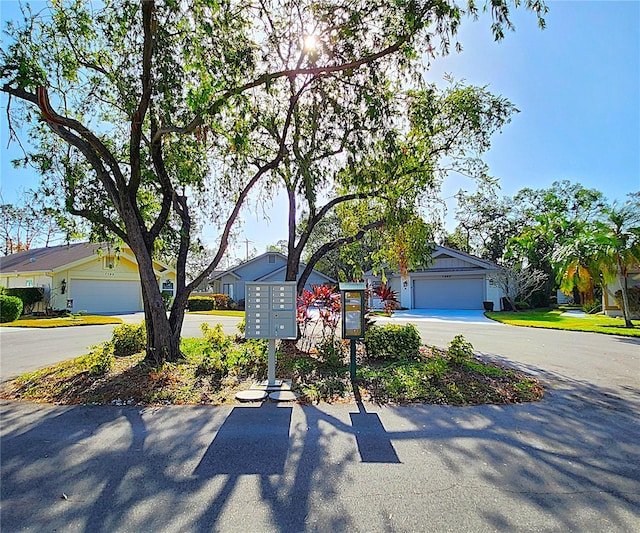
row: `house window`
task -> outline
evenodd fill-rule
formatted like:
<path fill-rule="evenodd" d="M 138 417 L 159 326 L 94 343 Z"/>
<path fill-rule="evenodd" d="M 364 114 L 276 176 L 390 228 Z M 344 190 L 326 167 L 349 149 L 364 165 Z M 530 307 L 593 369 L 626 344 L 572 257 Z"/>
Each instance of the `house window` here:
<path fill-rule="evenodd" d="M 170 297 L 173 297 L 174 293 L 174 285 L 172 281 L 168 280 L 162 283 L 161 292 L 164 293 L 169 293 Z"/>
<path fill-rule="evenodd" d="M 108 255 L 103 257 L 103 269 L 106 270 L 111 270 L 115 268 L 116 264 L 116 260 L 115 256 L 111 255 Z"/>
<path fill-rule="evenodd" d="M 33 279 L 26 279 L 25 282 L 25 286 L 28 287 L 32 287 L 34 286 Z"/>
<path fill-rule="evenodd" d="M 234 285 L 230 283 L 226 283 L 224 284 L 223 285 L 223 294 L 224 294 L 228 295 L 230 299 L 234 299 Z"/>
<path fill-rule="evenodd" d="M 274 255 L 269 255 L 268 257 L 268 261 L 270 264 L 274 264 L 276 259 Z"/>

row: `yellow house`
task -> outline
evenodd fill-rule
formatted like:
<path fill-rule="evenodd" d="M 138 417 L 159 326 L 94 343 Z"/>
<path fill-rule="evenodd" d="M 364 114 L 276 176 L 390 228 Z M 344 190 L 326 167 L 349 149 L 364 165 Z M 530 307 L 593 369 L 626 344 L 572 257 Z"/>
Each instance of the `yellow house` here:
<path fill-rule="evenodd" d="M 21 287 L 41 287 L 44 293 L 44 301 L 38 304 L 34 311 L 42 311 L 46 309 L 68 309 L 74 312 L 83 311 L 90 313 L 111 314 L 138 312 L 143 310 L 143 304 L 137 263 L 131 249 L 125 248 L 117 252 L 107 245 L 83 243 L 27 250 L 0 258 L 0 285 L 8 288 Z M 176 276 L 175 270 L 159 261 L 154 261 L 154 268 L 159 287 L 170 296 L 174 295 Z"/>

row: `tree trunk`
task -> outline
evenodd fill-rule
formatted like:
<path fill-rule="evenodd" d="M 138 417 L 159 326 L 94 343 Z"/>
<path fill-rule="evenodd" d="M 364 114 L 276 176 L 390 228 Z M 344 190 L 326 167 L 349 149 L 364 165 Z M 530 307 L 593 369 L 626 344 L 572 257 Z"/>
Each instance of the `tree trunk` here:
<path fill-rule="evenodd" d="M 625 270 L 619 257 L 618 259 L 618 267 L 619 279 L 621 288 L 622 296 L 622 301 L 623 305 L 622 307 L 623 315 L 625 322 L 625 327 L 633 328 L 633 324 L 631 320 L 631 316 L 628 299 L 627 288 L 627 278 Z"/>

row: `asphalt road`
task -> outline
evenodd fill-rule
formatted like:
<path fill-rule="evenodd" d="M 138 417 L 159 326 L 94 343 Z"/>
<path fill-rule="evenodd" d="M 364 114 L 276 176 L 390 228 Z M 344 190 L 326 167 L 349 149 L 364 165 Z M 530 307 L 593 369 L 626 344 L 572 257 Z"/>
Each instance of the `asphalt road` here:
<path fill-rule="evenodd" d="M 547 385 L 545 399 L 537 403 L 507 406 L 452 407 L 440 406 L 380 407 L 369 405 L 301 405 L 179 406 L 160 408 L 68 406 L 45 406 L 19 402 L 0 402 L 1 446 L 0 521 L 3 533 L 28 531 L 103 532 L 147 531 L 162 532 L 379 532 L 528 532 L 532 531 L 637 532 L 640 528 L 640 343 L 619 337 L 459 322 L 424 321 L 417 323 L 425 342 L 444 346 L 460 332 L 483 354 L 536 372 Z"/>
<path fill-rule="evenodd" d="M 114 325 L 103 325 L 101 326 L 90 326 L 44 329 L 15 328 L 5 327 L 0 328 L 0 380 L 6 380 L 24 373 L 88 353 L 88 347 L 110 339 Z M 221 323 L 226 334 L 237 333 L 236 325 L 240 322 L 241 318 L 187 314 L 185 318 L 182 337 L 202 337 L 200 325 L 205 322 L 211 324 Z M 127 323 L 139 323 L 145 318 L 143 313 L 119 316 Z"/>

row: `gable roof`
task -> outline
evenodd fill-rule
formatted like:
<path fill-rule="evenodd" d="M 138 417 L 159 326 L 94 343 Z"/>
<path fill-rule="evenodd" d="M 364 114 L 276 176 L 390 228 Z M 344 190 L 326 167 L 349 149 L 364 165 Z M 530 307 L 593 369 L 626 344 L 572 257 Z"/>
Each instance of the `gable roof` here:
<path fill-rule="evenodd" d="M 232 275 L 240 280 L 249 281 L 263 281 L 286 268 L 287 256 L 279 252 L 269 251 L 262 254 L 240 264 L 225 271 L 214 271 L 210 276 L 209 281 L 214 281 L 219 279 L 226 275 Z M 241 272 L 246 269 L 246 267 L 258 262 L 263 262 L 267 260 L 270 255 L 280 259 L 280 264 L 274 263 L 273 269 L 265 273 L 254 279 L 248 279 L 243 276 Z M 335 280 L 314 269 L 313 272 L 314 274 L 324 278 L 331 283 L 335 283 Z M 307 264 L 300 262 L 300 269 L 304 269 Z"/>
<path fill-rule="evenodd" d="M 468 253 L 436 244 L 434 253 L 432 255 L 432 259 L 436 259 L 440 257 L 447 256 L 460 259 L 461 260 L 467 262 L 476 267 L 489 270 L 495 270 L 499 268 L 498 265 Z"/>
<path fill-rule="evenodd" d="M 278 274 L 286 270 L 287 266 L 284 265 L 262 276 L 254 281 L 265 281 L 273 276 Z M 312 274 L 324 279 L 327 283 L 335 283 L 334 279 L 314 269 L 313 268 Z M 307 264 L 301 262 L 299 268 L 299 275 L 303 271 Z"/>
<path fill-rule="evenodd" d="M 90 258 L 96 255 L 97 251 L 103 245 L 88 243 L 76 243 L 42 248 L 32 249 L 8 255 L 0 258 L 0 271 L 5 272 L 22 272 L 51 271 L 82 260 Z"/>
<path fill-rule="evenodd" d="M 409 271 L 412 272 L 436 272 L 440 271 L 444 272 L 448 271 L 483 270 L 489 272 L 496 272 L 500 267 L 491 261 L 485 260 L 471 254 L 443 246 L 439 245 L 435 245 L 432 255 L 432 260 L 449 257 L 463 261 L 470 265 L 467 267 L 456 267 L 436 268 L 428 267 Z M 364 273 L 367 276 L 373 276 L 373 268 Z"/>
<path fill-rule="evenodd" d="M 108 246 L 104 244 L 90 243 L 75 243 L 56 246 L 32 249 L 0 257 L 0 272 L 6 273 L 39 272 L 50 272 L 80 264 L 98 257 L 98 250 L 103 249 L 108 250 Z M 159 261 L 154 260 L 154 267 L 163 272 L 170 268 Z M 128 248 L 120 253 L 135 263 L 135 258 Z"/>

